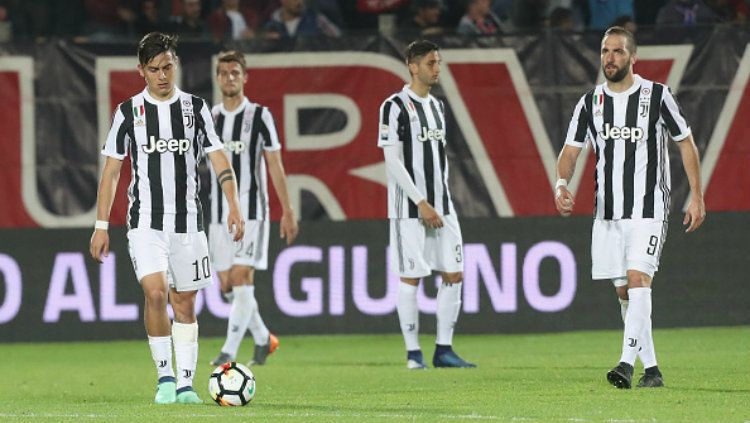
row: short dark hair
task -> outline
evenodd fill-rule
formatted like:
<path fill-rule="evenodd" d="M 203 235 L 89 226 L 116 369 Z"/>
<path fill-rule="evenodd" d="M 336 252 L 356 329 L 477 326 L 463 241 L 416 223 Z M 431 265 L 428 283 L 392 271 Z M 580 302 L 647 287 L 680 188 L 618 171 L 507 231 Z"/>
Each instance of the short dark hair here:
<path fill-rule="evenodd" d="M 417 40 L 408 45 L 405 51 L 405 60 L 407 65 L 414 62 L 420 58 L 433 51 L 437 51 L 441 48 L 436 44 L 427 40 Z"/>
<path fill-rule="evenodd" d="M 146 65 L 155 57 L 160 54 L 166 52 L 171 52 L 176 58 L 176 49 L 178 36 L 156 32 L 151 32 L 144 36 L 139 43 L 137 52 L 140 65 Z"/>
<path fill-rule="evenodd" d="M 243 73 L 246 71 L 246 61 L 243 53 L 239 51 L 235 50 L 225 51 L 220 53 L 218 57 L 218 63 L 228 63 L 235 62 L 241 65 Z M 218 73 L 218 66 L 217 71 Z"/>
<path fill-rule="evenodd" d="M 620 26 L 613 26 L 606 30 L 602 39 L 602 40 L 608 36 L 613 35 L 619 35 L 625 37 L 626 41 L 626 46 L 631 54 L 635 54 L 637 50 L 637 44 L 633 34 L 626 29 Z"/>

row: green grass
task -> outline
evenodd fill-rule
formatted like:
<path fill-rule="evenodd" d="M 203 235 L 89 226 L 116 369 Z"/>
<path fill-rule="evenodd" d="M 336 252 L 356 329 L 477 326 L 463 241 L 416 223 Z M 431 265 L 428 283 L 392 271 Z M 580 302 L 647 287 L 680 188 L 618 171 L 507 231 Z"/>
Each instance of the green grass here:
<path fill-rule="evenodd" d="M 270 358 L 266 366 L 254 368 L 258 390 L 254 401 L 247 407 L 221 408 L 208 401 L 204 406 L 152 405 L 155 373 L 145 341 L 27 344 L 0 344 L 0 422 L 13 421 L 108 421 L 258 421 L 327 422 L 413 421 L 590 422 L 750 422 L 750 327 L 657 330 L 655 334 L 659 361 L 668 387 L 661 389 L 616 390 L 605 381 L 605 374 L 618 360 L 621 331 L 605 331 L 531 335 L 457 336 L 455 344 L 458 352 L 481 367 L 473 370 L 450 370 L 406 371 L 402 340 L 399 335 L 325 336 L 281 336 L 281 349 Z M 204 400 L 210 400 L 206 388 L 210 366 L 205 364 L 218 350 L 223 339 L 202 339 L 196 388 Z M 426 356 L 431 357 L 433 337 L 421 338 Z M 248 359 L 252 348 L 247 340 L 240 352 L 241 361 Z"/>

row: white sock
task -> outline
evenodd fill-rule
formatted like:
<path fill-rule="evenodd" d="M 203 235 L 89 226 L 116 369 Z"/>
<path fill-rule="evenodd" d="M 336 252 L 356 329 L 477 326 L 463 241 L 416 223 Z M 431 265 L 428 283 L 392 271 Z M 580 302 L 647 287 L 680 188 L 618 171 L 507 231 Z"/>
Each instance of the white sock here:
<path fill-rule="evenodd" d="M 649 324 L 646 328 L 643 334 L 643 338 L 641 347 L 638 352 L 638 357 L 646 368 L 652 367 L 657 365 L 653 343 L 651 325 L 651 320 L 649 320 Z M 621 307 L 621 314 L 624 323 L 628 307 L 629 300 L 619 299 Z"/>
<path fill-rule="evenodd" d="M 625 322 L 629 301 L 618 298 L 619 301 L 621 306 L 621 315 L 623 323 Z"/>
<path fill-rule="evenodd" d="M 177 373 L 177 389 L 192 386 L 192 382 L 194 377 L 198 355 L 198 323 L 186 324 L 173 322 L 172 329 L 172 337 L 174 345 Z"/>
<path fill-rule="evenodd" d="M 255 345 L 266 345 L 268 342 L 270 333 L 259 313 L 259 309 L 254 294 L 254 285 L 245 285 L 249 293 L 253 311 L 250 317 L 247 329 L 250 331 L 253 337 Z"/>
<path fill-rule="evenodd" d="M 629 303 L 625 321 L 622 353 L 620 361 L 633 365 L 639 350 L 642 347 L 645 328 L 650 326 L 651 312 L 651 289 L 640 287 L 638 288 L 632 288 L 628 290 Z"/>
<path fill-rule="evenodd" d="M 148 341 L 152 357 L 156 366 L 157 372 L 157 376 L 159 379 L 166 376 L 174 377 L 174 372 L 172 366 L 172 341 L 170 336 L 164 336 L 156 337 L 148 336 Z"/>
<path fill-rule="evenodd" d="M 657 365 L 652 335 L 652 322 L 650 318 L 648 323 L 643 333 L 642 337 L 643 341 L 642 340 L 641 350 L 639 351 L 638 356 L 642 362 L 645 370 L 646 369 Z"/>
<path fill-rule="evenodd" d="M 252 313 L 257 306 L 246 285 L 242 285 L 233 287 L 234 296 L 228 320 L 226 340 L 220 351 L 230 355 L 232 359 L 236 358 L 240 344 L 248 327 L 248 324 Z"/>
<path fill-rule="evenodd" d="M 407 351 L 420 350 L 418 335 L 419 335 L 419 313 L 417 305 L 417 287 L 403 282 L 399 284 L 397 308 L 399 320 Z"/>
<path fill-rule="evenodd" d="M 451 284 L 444 283 L 439 287 L 437 297 L 437 309 L 436 313 L 437 323 L 437 333 L 436 344 L 441 345 L 452 345 L 452 341 L 455 323 L 456 324 L 461 305 L 461 297 L 462 285 L 460 282 Z"/>

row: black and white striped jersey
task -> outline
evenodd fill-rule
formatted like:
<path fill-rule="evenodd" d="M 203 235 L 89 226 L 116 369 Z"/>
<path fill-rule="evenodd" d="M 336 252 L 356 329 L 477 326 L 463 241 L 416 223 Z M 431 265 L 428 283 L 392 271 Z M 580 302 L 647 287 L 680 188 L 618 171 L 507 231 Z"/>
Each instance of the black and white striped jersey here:
<path fill-rule="evenodd" d="M 403 163 L 408 173 L 418 190 L 440 215 L 455 213 L 448 185 L 448 167 L 446 151 L 444 104 L 431 95 L 421 98 L 407 86 L 387 99 L 381 104 L 378 147 L 401 144 L 403 148 Z M 389 173 L 388 178 L 388 218 L 420 218 L 417 206 L 405 194 Z"/>
<path fill-rule="evenodd" d="M 667 137 L 680 142 L 690 135 L 691 130 L 668 86 L 635 76 L 633 86 L 621 93 L 610 92 L 605 83 L 597 86 L 582 97 L 576 106 L 569 127 L 565 143 L 577 147 L 583 147 L 587 142 L 593 145 L 596 158 L 595 185 L 595 218 L 602 219 L 652 218 L 666 220 L 669 211 L 670 191 L 670 170 Z"/>
<path fill-rule="evenodd" d="M 248 220 L 269 220 L 269 207 L 266 164 L 263 151 L 273 151 L 281 148 L 273 118 L 268 108 L 251 102 L 245 97 L 242 103 L 235 111 L 228 112 L 221 103 L 213 107 L 212 112 L 217 132 L 224 143 L 224 148 L 235 172 L 242 215 Z M 228 213 L 228 203 L 211 168 L 212 181 L 211 198 L 211 223 L 225 223 Z"/>
<path fill-rule="evenodd" d="M 222 142 L 216 134 L 208 105 L 199 97 L 175 89 L 175 93 L 170 99 L 163 101 L 156 100 L 145 90 L 119 105 L 115 110 L 111 128 L 101 154 L 121 160 L 130 154 L 132 166 L 131 180 L 128 190 L 129 204 L 127 222 L 129 228 L 150 228 L 167 232 L 188 233 L 204 230 L 202 210 L 199 198 L 200 183 L 197 167 L 205 154 L 223 148 Z"/>

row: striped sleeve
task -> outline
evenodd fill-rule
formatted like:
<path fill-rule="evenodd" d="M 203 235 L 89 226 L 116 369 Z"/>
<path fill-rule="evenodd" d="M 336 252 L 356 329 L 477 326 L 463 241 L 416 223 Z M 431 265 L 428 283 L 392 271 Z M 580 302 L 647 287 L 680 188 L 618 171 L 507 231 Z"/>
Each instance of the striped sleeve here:
<path fill-rule="evenodd" d="M 380 112 L 378 143 L 378 147 L 384 147 L 390 145 L 396 145 L 404 140 L 399 140 L 398 131 L 400 107 L 390 98 L 381 105 Z"/>
<path fill-rule="evenodd" d="M 208 153 L 222 149 L 224 147 L 220 138 L 216 133 L 214 125 L 213 117 L 206 102 L 202 99 L 201 104 L 198 112 L 203 125 L 203 134 L 204 138 L 202 143 L 204 152 Z"/>
<path fill-rule="evenodd" d="M 281 149 L 281 145 L 278 136 L 273 117 L 270 111 L 267 107 L 262 108 L 260 124 L 261 126 L 259 129 L 260 140 L 262 143 L 263 149 L 269 151 L 273 151 Z"/>
<path fill-rule="evenodd" d="M 592 141 L 592 135 L 589 129 L 589 122 L 590 114 L 585 103 L 586 96 L 583 96 L 576 105 L 570 122 L 565 141 L 565 144 L 580 148 L 584 147 L 587 141 Z"/>
<path fill-rule="evenodd" d="M 126 147 L 130 139 L 130 133 L 127 120 L 123 112 L 124 103 L 119 105 L 118 106 L 113 115 L 111 128 L 110 129 L 104 146 L 102 150 L 102 154 L 122 161 L 127 155 L 128 150 Z"/>
<path fill-rule="evenodd" d="M 671 138 L 675 141 L 681 141 L 688 137 L 691 133 L 691 130 L 687 121 L 684 116 L 680 107 L 669 88 L 663 91 L 663 93 L 660 114 L 661 120 L 666 127 Z"/>

